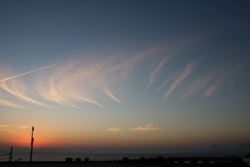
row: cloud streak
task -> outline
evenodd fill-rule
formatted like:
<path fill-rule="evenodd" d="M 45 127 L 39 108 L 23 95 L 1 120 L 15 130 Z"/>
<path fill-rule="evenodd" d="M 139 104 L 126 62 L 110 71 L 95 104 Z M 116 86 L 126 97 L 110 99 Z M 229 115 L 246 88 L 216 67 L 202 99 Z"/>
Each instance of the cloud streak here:
<path fill-rule="evenodd" d="M 224 83 L 230 76 L 229 73 L 228 75 L 224 75 L 218 79 L 212 84 L 209 86 L 208 87 L 204 93 L 203 96 L 206 97 L 213 95 Z"/>
<path fill-rule="evenodd" d="M 55 66 L 61 63 L 57 63 L 55 64 L 54 64 L 40 68 L 33 70 L 23 73 L 13 76 L 6 78 L 1 80 L 1 82 L 3 82 L 16 78 L 29 74 L 35 72 L 48 68 Z"/>
<path fill-rule="evenodd" d="M 124 104 L 124 102 L 123 102 L 113 95 L 113 93 L 108 89 L 102 89 L 105 94 L 110 98 L 117 102 Z"/>
<path fill-rule="evenodd" d="M 168 59 L 168 57 L 165 57 L 160 63 L 157 67 L 151 74 L 149 77 L 149 82 L 147 87 L 149 88 L 154 82 L 155 80 L 156 75 L 157 75 L 165 64 Z"/>
<path fill-rule="evenodd" d="M 4 99 L 1 99 L 0 97 L 0 105 L 3 105 L 8 107 L 19 108 L 23 108 L 21 106 L 11 102 Z"/>
<path fill-rule="evenodd" d="M 164 101 L 167 100 L 167 99 L 169 96 L 177 87 L 178 86 L 185 80 L 187 76 L 189 76 L 194 66 L 195 65 L 191 63 L 191 64 L 188 65 L 181 74 L 172 84 L 170 88 L 164 95 Z"/>
<path fill-rule="evenodd" d="M 200 78 L 196 79 L 195 81 L 191 82 L 187 88 L 185 93 L 180 96 L 181 101 L 182 100 L 189 96 L 196 95 L 202 91 L 203 91 L 205 87 L 207 87 L 209 83 L 210 83 L 214 76 L 212 75 L 205 75 Z"/>
<path fill-rule="evenodd" d="M 200 75 L 201 76 L 197 76 L 196 79 L 191 80 L 185 91 L 185 92 L 178 98 L 182 100 L 190 96 L 195 96 L 193 95 L 201 94 L 201 96 L 206 97 L 212 96 L 214 94 L 224 85 L 226 84 L 228 80 L 233 78 L 236 73 L 234 72 L 228 72 L 227 67 L 226 67 L 222 65 L 220 67 L 212 69 L 213 70 L 208 70 Z"/>

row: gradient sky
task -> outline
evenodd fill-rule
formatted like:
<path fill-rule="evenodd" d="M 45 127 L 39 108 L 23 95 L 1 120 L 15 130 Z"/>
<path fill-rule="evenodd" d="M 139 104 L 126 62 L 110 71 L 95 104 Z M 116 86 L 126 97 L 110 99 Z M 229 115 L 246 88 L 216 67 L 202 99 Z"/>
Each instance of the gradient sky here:
<path fill-rule="evenodd" d="M 250 78 L 249 74 L 250 68 L 250 0 L 192 0 L 188 1 L 184 0 L 163 1 L 159 0 L 53 0 L 15 0 L 0 0 L 0 147 L 29 147 L 31 127 L 35 126 L 35 148 L 73 148 L 88 152 L 167 152 L 204 147 L 208 147 L 214 144 L 229 145 L 244 143 L 250 141 Z"/>

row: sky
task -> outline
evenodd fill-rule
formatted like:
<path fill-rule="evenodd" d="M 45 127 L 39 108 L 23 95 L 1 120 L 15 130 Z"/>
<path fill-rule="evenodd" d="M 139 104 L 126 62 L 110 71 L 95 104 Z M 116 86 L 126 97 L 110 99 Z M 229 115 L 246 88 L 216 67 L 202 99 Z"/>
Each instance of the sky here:
<path fill-rule="evenodd" d="M 207 148 L 215 144 L 227 146 L 250 142 L 250 91 L 249 87 L 250 83 L 250 32 L 250 0 L 176 0 L 172 1 L 154 0 L 46 0 L 1 0 L 0 5 L 0 139 L 0 148 L 19 147 L 30 147 L 31 126 L 34 126 L 34 149 L 51 148 L 80 150 L 85 152 L 136 153 L 162 153 Z"/>

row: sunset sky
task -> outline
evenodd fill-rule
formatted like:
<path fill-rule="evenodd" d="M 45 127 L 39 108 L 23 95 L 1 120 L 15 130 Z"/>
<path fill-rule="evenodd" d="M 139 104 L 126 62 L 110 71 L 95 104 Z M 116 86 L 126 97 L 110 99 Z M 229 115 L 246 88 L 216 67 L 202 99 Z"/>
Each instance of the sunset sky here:
<path fill-rule="evenodd" d="M 225 145 L 233 145 L 250 142 L 250 77 L 249 73 L 250 69 L 250 1 L 246 0 L 172 0 L 168 1 L 158 0 L 24 0 L 0 0 L 0 148 L 19 147 L 30 147 L 31 126 L 34 126 L 35 148 L 54 148 L 77 149 L 88 152 L 136 152 L 140 153 L 161 152 L 173 152 L 177 150 L 184 150 L 209 147 L 215 144 Z"/>

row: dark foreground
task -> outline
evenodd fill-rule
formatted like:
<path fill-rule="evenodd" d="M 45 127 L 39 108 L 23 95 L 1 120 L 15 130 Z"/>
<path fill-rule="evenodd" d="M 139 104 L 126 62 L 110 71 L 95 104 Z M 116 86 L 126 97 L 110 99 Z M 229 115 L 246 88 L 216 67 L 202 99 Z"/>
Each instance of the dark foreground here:
<path fill-rule="evenodd" d="M 129 158 L 124 158 L 123 160 L 115 161 L 95 161 L 83 162 L 85 161 L 77 162 L 67 162 L 59 161 L 55 162 L 49 161 L 50 162 L 43 161 L 28 163 L 30 162 L 11 162 L 11 164 L 8 163 L 10 162 L 0 162 L 0 167 L 56 167 L 250 167 L 250 166 L 243 161 L 240 157 L 169 157 L 167 158 L 159 157 L 155 159 L 147 159 L 143 158 L 132 160 L 127 159 Z"/>

